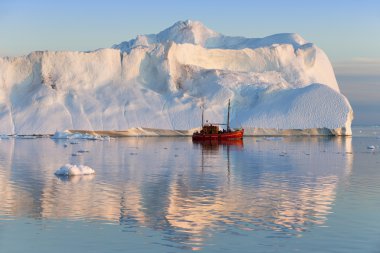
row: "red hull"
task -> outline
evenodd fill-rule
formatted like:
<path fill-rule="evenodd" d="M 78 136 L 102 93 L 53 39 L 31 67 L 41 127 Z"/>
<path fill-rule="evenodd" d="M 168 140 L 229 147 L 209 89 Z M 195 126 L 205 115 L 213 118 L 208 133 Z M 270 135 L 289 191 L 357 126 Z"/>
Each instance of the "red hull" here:
<path fill-rule="evenodd" d="M 241 139 L 243 138 L 244 130 L 245 129 L 240 129 L 242 130 L 238 130 L 230 132 L 224 132 L 212 134 L 199 133 L 195 133 L 192 135 L 192 139 L 196 141 L 218 140 L 234 140 Z"/>

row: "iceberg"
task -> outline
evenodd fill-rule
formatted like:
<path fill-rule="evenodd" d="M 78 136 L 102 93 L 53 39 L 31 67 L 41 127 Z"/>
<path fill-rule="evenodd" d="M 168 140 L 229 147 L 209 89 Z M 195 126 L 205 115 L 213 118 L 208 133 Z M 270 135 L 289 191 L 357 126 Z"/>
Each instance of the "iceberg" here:
<path fill-rule="evenodd" d="M 75 139 L 92 140 L 109 141 L 112 139 L 108 136 L 102 136 L 93 132 L 89 133 L 82 133 L 86 131 L 76 132 L 71 132 L 67 130 L 63 131 L 56 131 L 52 137 L 51 135 L 51 139 Z M 74 143 L 77 144 L 79 143 Z"/>
<path fill-rule="evenodd" d="M 164 130 L 193 130 L 201 125 L 201 107 L 205 107 L 205 118 L 212 122 L 226 122 L 226 102 L 231 99 L 231 127 L 245 127 L 246 134 L 265 135 L 320 134 L 351 135 L 352 109 L 346 97 L 341 94 L 330 61 L 324 52 L 314 44 L 307 41 L 297 34 L 277 34 L 262 38 L 248 38 L 227 36 L 211 30 L 198 21 L 180 21 L 157 34 L 141 35 L 132 40 L 120 43 L 108 48 L 87 52 L 67 52 L 37 51 L 25 56 L 0 58 L 0 134 L 52 134 L 58 129 L 97 131 L 124 131 L 130 129 L 144 129 L 137 134 L 159 135 Z"/>
<path fill-rule="evenodd" d="M 91 168 L 87 166 L 83 165 L 78 165 L 66 164 L 57 170 L 56 170 L 54 174 L 58 176 L 69 176 L 84 175 L 88 175 L 95 174 L 95 171 Z"/>

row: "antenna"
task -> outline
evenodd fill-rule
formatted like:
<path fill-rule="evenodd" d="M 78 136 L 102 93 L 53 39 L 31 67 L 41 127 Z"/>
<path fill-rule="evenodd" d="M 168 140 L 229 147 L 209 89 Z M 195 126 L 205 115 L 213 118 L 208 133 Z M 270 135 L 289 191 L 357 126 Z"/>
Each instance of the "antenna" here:
<path fill-rule="evenodd" d="M 228 107 L 227 122 L 227 130 L 229 133 L 230 129 L 230 98 L 228 101 Z"/>

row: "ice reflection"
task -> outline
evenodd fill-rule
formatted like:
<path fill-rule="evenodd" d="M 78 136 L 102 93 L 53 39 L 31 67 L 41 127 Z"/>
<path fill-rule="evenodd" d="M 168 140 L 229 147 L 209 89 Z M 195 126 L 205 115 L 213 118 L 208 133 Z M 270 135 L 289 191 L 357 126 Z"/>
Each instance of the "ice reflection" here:
<path fill-rule="evenodd" d="M 230 143 L 193 143 L 189 138 L 126 138 L 108 142 L 84 141 L 76 145 L 67 145 L 47 139 L 25 140 L 8 140 L 0 142 L 0 202 L 0 219 L 31 217 L 49 219 L 91 220 L 101 223 L 121 224 L 124 231 L 137 231 L 144 227 L 163 232 L 162 236 L 170 246 L 196 250 L 202 248 L 215 231 L 264 231 L 269 231 L 272 236 L 290 236 L 299 235 L 315 226 L 325 225 L 336 197 L 337 184 L 350 173 L 353 157 L 350 138 L 322 138 L 246 139 L 242 142 Z M 54 174 L 54 170 L 67 163 L 88 165 L 95 169 L 96 174 L 83 177 L 58 178 Z M 91 151 L 76 158 L 70 155 L 80 149 Z"/>

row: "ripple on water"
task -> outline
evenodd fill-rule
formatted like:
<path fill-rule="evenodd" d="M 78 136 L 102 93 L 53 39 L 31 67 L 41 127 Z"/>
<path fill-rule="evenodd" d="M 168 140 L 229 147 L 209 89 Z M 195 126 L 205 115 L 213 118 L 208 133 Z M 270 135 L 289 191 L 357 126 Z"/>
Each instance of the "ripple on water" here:
<path fill-rule="evenodd" d="M 350 139 L 300 138 L 284 138 L 278 141 L 257 141 L 245 138 L 243 147 L 193 145 L 188 139 L 125 138 L 109 143 L 86 142 L 82 144 L 89 151 L 77 161 L 96 169 L 96 175 L 62 178 L 54 176 L 54 171 L 61 165 L 71 161 L 72 146 L 65 147 L 48 139 L 1 143 L 0 148 L 0 224 L 8 219 L 18 220 L 25 218 L 32 218 L 27 222 L 48 221 L 53 223 L 49 228 L 49 234 L 64 236 L 60 232 L 68 222 L 73 233 L 81 231 L 76 225 L 85 222 L 86 239 L 96 234 L 93 226 L 113 234 L 114 245 L 128 239 L 121 233 L 128 233 L 129 243 L 146 242 L 139 247 L 150 252 L 156 246 L 158 251 L 182 250 L 241 251 L 254 248 L 261 252 L 282 246 L 285 252 L 296 246 L 306 252 L 314 247 L 324 249 L 335 248 L 331 238 L 338 239 L 337 245 L 357 243 L 356 249 L 365 248 L 364 238 L 374 245 L 373 235 L 380 231 L 373 225 L 380 221 L 376 212 L 370 210 L 378 210 L 380 206 L 378 199 L 380 174 L 377 164 L 380 160 L 378 154 L 359 153 L 365 150 L 366 142 L 361 139 L 353 146 Z M 92 241 L 98 248 L 107 251 L 106 244 Z M 316 246 L 314 241 L 320 242 L 322 246 Z M 137 150 L 139 155 L 129 154 Z M 287 156 L 279 156 L 282 151 Z"/>

